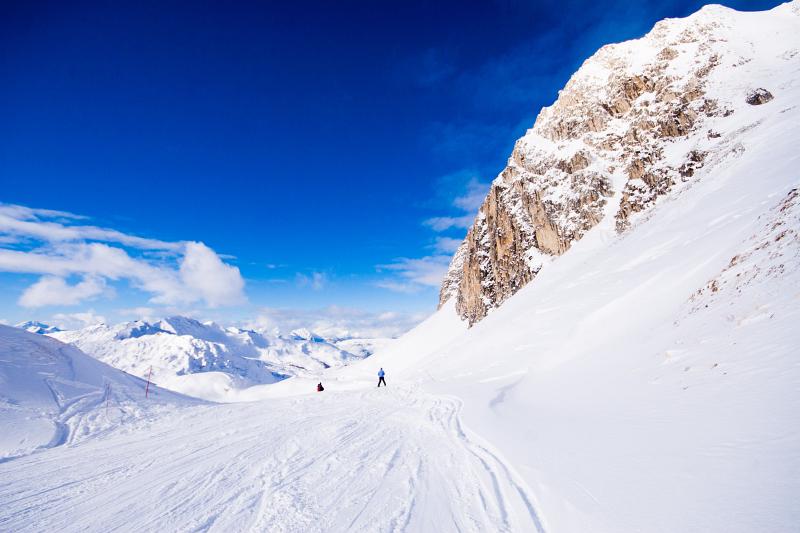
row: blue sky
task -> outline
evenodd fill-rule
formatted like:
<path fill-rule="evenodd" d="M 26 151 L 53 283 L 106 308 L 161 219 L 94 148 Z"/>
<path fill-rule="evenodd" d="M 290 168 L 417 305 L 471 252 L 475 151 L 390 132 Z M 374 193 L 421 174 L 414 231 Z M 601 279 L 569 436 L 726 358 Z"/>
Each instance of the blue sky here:
<path fill-rule="evenodd" d="M 6 207 L 0 231 L 0 318 L 11 323 L 29 318 L 76 323 L 101 316 L 108 321 L 181 312 L 231 323 L 269 316 L 279 322 L 303 316 L 405 327 L 436 308 L 438 278 L 475 212 L 488 183 L 501 170 L 512 147 L 581 62 L 603 44 L 641 36 L 661 17 L 689 15 L 704 3 L 698 1 L 508 2 L 296 2 L 237 5 L 215 2 L 143 2 L 128 6 L 118 2 L 4 2 L 0 8 L 0 198 Z M 131 263 L 127 267 L 87 266 L 105 248 L 122 251 Z M 765 9 L 776 1 L 729 1 L 724 4 L 740 9 Z M 242 284 L 231 278 L 237 268 Z"/>

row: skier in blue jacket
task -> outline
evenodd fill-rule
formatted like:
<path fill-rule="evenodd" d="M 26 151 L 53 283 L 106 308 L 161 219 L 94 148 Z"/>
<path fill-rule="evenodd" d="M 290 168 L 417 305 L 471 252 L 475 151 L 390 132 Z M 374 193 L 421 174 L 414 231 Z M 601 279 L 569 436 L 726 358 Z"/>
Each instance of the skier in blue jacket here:
<path fill-rule="evenodd" d="M 378 386 L 379 388 L 382 382 L 384 386 L 387 386 L 386 382 L 384 378 L 385 374 L 383 368 L 380 368 L 378 375 L 379 379 Z"/>

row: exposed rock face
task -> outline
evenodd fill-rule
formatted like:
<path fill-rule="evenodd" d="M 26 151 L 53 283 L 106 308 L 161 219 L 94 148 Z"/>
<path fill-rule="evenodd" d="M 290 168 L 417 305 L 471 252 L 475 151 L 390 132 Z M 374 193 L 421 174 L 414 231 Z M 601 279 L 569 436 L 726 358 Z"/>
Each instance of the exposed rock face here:
<path fill-rule="evenodd" d="M 746 102 L 751 105 L 761 105 L 766 103 L 770 101 L 774 98 L 772 94 L 767 90 L 762 88 L 758 88 L 749 94 L 746 99 Z"/>
<path fill-rule="evenodd" d="M 756 48 L 737 29 L 746 15 L 720 6 L 708 6 L 688 18 L 661 21 L 642 39 L 603 47 L 574 74 L 551 107 L 542 109 L 533 127 L 516 144 L 505 169 L 497 176 L 468 234 L 453 259 L 440 292 L 440 306 L 454 296 L 458 313 L 472 325 L 534 278 L 546 263 L 565 252 L 595 226 L 602 225 L 604 231 L 621 233 L 660 198 L 689 184 L 709 161 L 709 153 L 732 143 L 721 132 L 743 100 L 755 105 L 773 98 L 769 91 L 747 93 L 748 64 L 757 54 Z M 797 0 L 781 13 L 800 18 Z M 741 86 L 733 86 L 727 81 L 732 74 L 741 76 Z M 794 54 L 784 54 L 783 60 L 797 62 Z"/>

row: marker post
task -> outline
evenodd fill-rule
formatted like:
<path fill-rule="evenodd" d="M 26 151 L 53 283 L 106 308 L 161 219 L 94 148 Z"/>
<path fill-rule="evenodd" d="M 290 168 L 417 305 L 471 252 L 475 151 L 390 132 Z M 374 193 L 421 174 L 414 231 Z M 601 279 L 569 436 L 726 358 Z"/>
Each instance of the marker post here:
<path fill-rule="evenodd" d="M 149 370 L 146 388 L 145 394 L 147 399 L 148 396 L 150 381 L 152 373 L 152 365 Z"/>
<path fill-rule="evenodd" d="M 110 397 L 111 385 L 107 383 L 106 388 L 106 416 L 108 419 L 108 413 Z"/>

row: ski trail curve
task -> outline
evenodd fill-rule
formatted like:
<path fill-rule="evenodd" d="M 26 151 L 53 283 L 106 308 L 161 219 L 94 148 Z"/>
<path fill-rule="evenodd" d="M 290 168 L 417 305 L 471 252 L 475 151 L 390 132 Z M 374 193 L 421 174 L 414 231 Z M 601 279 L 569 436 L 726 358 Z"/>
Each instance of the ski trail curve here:
<path fill-rule="evenodd" d="M 545 531 L 528 490 L 511 469 L 488 445 L 464 429 L 459 417 L 461 402 L 455 398 L 434 396 L 415 389 L 395 387 L 352 392 L 331 393 L 248 404 L 195 406 L 175 410 L 157 419 L 136 422 L 99 438 L 62 446 L 0 464 L 0 530 L 35 531 L 44 529 L 108 531 L 145 530 L 312 532 L 435 531 Z"/>
<path fill-rule="evenodd" d="M 501 484 L 498 480 L 502 479 L 504 485 L 512 490 L 512 494 L 508 496 L 502 496 L 500 500 L 505 501 L 507 497 L 517 501 L 523 505 L 528 518 L 538 533 L 545 533 L 545 528 L 534 503 L 534 498 L 531 491 L 518 474 L 514 473 L 512 467 L 495 452 L 491 451 L 487 443 L 480 444 L 477 436 L 469 437 L 461 422 L 459 414 L 463 405 L 460 399 L 453 397 L 448 398 L 455 406 L 448 421 L 452 430 L 463 440 L 464 444 L 481 463 L 493 479 L 494 485 L 498 491 Z"/>

